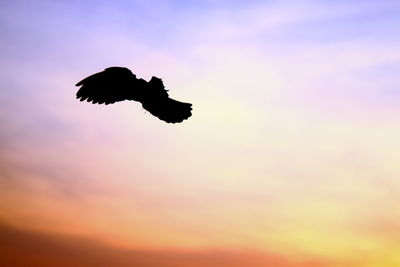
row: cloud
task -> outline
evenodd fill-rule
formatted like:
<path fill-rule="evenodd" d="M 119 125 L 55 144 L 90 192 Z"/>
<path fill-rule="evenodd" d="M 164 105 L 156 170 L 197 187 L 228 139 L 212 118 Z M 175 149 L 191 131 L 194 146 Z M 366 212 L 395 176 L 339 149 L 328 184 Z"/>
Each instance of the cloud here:
<path fill-rule="evenodd" d="M 120 267 L 127 266 L 168 267 L 202 267 L 206 266 L 211 267 L 237 267 L 250 266 L 259 267 L 263 266 L 286 267 L 324 267 L 333 266 L 331 262 L 318 259 L 314 259 L 298 261 L 278 255 L 246 251 L 242 252 L 236 251 L 213 250 L 199 251 L 174 251 L 176 250 L 156 251 L 132 250 L 110 246 L 100 242 L 96 239 L 71 235 L 60 235 L 34 231 L 19 229 L 0 221 L 0 263 L 6 266 L 35 266 L 39 265 L 45 267 L 55 266 L 59 267 L 66 266 L 86 267 L 95 266 L 116 266 Z M 341 266 L 351 266 L 346 264 Z"/>

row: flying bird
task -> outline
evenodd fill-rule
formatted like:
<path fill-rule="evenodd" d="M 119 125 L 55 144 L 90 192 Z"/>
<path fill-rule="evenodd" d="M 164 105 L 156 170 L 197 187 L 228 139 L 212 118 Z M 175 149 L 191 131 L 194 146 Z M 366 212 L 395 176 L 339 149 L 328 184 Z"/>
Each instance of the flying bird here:
<path fill-rule="evenodd" d="M 178 123 L 191 117 L 192 104 L 180 102 L 170 98 L 161 79 L 154 76 L 148 82 L 142 79 L 138 79 L 128 68 L 122 67 L 110 67 L 101 72 L 92 75 L 75 84 L 80 87 L 75 97 L 81 101 L 91 102 L 94 104 L 104 104 L 106 105 L 125 100 L 131 100 L 140 102 L 143 108 L 151 113 L 151 114 L 168 123 Z"/>

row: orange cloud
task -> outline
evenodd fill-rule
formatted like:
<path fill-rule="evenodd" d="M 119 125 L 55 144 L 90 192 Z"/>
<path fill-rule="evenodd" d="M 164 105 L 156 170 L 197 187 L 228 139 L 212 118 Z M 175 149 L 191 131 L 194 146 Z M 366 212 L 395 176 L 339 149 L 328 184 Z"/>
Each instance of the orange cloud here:
<path fill-rule="evenodd" d="M 333 262 L 315 259 L 295 261 L 276 254 L 268 254 L 264 253 L 216 250 L 194 251 L 185 251 L 173 250 L 157 251 L 131 250 L 110 246 L 93 239 L 79 237 L 72 235 L 58 235 L 19 229 L 0 221 L 0 262 L 1 266 L 16 267 L 36 266 L 45 267 L 87 267 L 104 266 L 129 267 L 133 266 L 148 267 L 240 267 L 248 266 L 257 267 L 271 266 L 276 267 L 327 267 L 332 266 Z M 339 265 L 342 267 L 351 265 Z"/>

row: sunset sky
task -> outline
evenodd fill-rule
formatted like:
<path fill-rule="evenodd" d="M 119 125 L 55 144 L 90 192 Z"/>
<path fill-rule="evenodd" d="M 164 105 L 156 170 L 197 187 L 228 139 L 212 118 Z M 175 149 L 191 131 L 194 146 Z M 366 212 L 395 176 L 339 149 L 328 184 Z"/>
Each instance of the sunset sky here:
<path fill-rule="evenodd" d="M 400 1 L 338 0 L 229 1 L 225 0 L 186 1 L 180 0 L 137 1 L 18 0 L 0 2 L 0 124 L 0 266 L 40 266 L 265 267 L 399 267 L 400 261 Z M 193 104 L 193 117 L 180 124 L 168 124 L 145 112 L 139 103 L 126 101 L 107 106 L 80 102 L 75 99 L 76 83 L 85 77 L 111 66 L 127 66 L 140 78 L 161 77 L 172 98 Z"/>

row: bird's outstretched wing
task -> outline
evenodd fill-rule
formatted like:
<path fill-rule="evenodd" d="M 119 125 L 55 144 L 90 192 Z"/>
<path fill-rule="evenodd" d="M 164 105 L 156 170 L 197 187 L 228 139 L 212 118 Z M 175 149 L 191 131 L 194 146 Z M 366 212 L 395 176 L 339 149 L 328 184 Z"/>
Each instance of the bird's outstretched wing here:
<path fill-rule="evenodd" d="M 81 86 L 76 95 L 77 98 L 81 101 L 86 101 L 101 104 L 111 104 L 119 101 L 128 100 L 138 100 L 134 97 L 140 94 L 139 90 L 143 90 L 143 86 L 133 73 L 129 69 L 121 67 L 110 67 L 101 72 L 92 75 L 77 83 L 76 86 Z M 145 84 L 147 83 L 143 80 L 141 80 Z"/>

